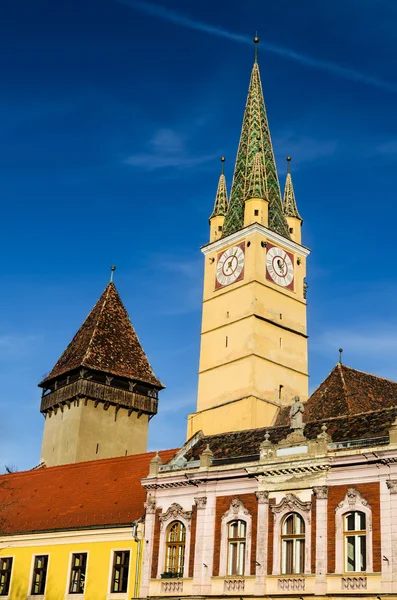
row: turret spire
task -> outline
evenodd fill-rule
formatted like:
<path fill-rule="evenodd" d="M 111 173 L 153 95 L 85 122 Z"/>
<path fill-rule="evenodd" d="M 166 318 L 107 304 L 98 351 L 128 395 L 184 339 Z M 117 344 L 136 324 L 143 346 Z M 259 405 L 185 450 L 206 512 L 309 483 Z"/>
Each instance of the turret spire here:
<path fill-rule="evenodd" d="M 245 199 L 246 200 L 253 198 L 267 199 L 268 195 L 267 183 L 266 178 L 266 174 L 263 165 L 262 155 L 261 152 L 257 152 L 254 159 L 254 162 L 249 182 Z"/>
<path fill-rule="evenodd" d="M 302 220 L 299 214 L 297 207 L 290 170 L 291 158 L 289 155 L 287 158 L 287 174 L 284 195 L 283 207 L 284 213 L 286 217 L 293 217 Z"/>
<path fill-rule="evenodd" d="M 225 216 L 227 212 L 228 208 L 228 200 L 226 184 L 226 179 L 224 173 L 224 168 L 225 158 L 223 157 L 221 158 L 222 166 L 222 171 L 219 180 L 213 211 L 211 215 L 210 219 L 217 216 Z"/>
<path fill-rule="evenodd" d="M 236 162 L 228 212 L 225 219 L 223 230 L 223 235 L 228 235 L 243 227 L 244 223 L 244 206 L 257 153 L 261 154 L 264 173 L 264 178 L 267 183 L 269 210 L 269 228 L 289 239 L 288 227 L 283 209 L 273 150 L 264 101 L 256 52 L 252 71 Z M 255 37 L 254 41 L 256 50 L 260 39 Z"/>

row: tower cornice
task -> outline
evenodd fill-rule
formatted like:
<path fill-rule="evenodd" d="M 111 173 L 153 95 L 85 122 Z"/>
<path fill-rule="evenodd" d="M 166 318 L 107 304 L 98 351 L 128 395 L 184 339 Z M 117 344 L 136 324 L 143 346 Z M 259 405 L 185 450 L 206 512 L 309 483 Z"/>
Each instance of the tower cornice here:
<path fill-rule="evenodd" d="M 268 240 L 283 247 L 288 250 L 306 257 L 310 254 L 310 249 L 291 240 L 258 223 L 254 223 L 227 236 L 201 247 L 201 251 L 205 255 L 215 251 L 219 251 L 229 245 L 235 244 L 243 240 L 256 232 Z"/>

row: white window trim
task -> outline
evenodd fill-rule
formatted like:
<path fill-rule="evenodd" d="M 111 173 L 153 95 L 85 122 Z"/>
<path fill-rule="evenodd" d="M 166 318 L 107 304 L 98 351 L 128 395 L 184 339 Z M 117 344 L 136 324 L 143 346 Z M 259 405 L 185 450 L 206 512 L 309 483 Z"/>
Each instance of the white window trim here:
<path fill-rule="evenodd" d="M 282 543 L 282 525 L 285 517 L 291 513 L 296 513 L 303 519 L 305 526 L 305 554 L 304 573 L 300 574 L 296 574 L 297 577 L 311 573 L 311 509 L 312 503 L 302 501 L 293 494 L 287 494 L 278 504 L 271 506 L 274 518 L 273 553 L 273 575 L 281 575 Z"/>
<path fill-rule="evenodd" d="M 106 600 L 111 600 L 117 597 L 117 600 L 128 600 L 129 594 L 129 589 L 131 581 L 131 572 L 132 554 L 132 550 L 129 546 L 124 548 L 114 548 L 110 550 L 110 562 L 109 567 L 107 592 L 106 596 Z M 130 555 L 129 562 L 128 579 L 127 588 L 127 592 L 111 592 L 112 577 L 114 557 L 115 552 L 122 552 L 129 551 Z"/>
<path fill-rule="evenodd" d="M 12 596 L 12 589 L 14 572 L 15 564 L 15 555 L 11 554 L 5 554 L 0 557 L 2 559 L 12 558 L 12 564 L 10 582 L 9 590 L 7 595 L 0 596 L 0 600 L 9 600 Z"/>
<path fill-rule="evenodd" d="M 219 576 L 226 577 L 227 576 L 228 556 L 228 549 L 229 525 L 232 521 L 241 520 L 246 523 L 246 542 L 245 553 L 244 576 L 250 576 L 250 570 L 251 547 L 252 529 L 252 518 L 249 512 L 244 506 L 242 502 L 235 497 L 231 502 L 229 509 L 221 518 L 221 536 L 220 557 L 221 563 L 219 567 Z M 237 575 L 230 575 L 230 577 L 240 577 Z"/>
<path fill-rule="evenodd" d="M 373 573 L 373 553 L 372 548 L 373 544 L 372 535 L 372 511 L 367 501 L 363 499 L 358 491 L 354 488 L 349 488 L 347 491 L 343 501 L 338 504 L 335 513 L 335 524 L 336 532 L 335 541 L 336 545 L 335 554 L 335 569 L 336 573 L 341 573 L 351 575 L 358 573 Z M 344 520 L 345 514 L 356 511 L 363 512 L 366 517 L 366 571 L 346 571 L 345 556 L 345 541 Z"/>
<path fill-rule="evenodd" d="M 69 593 L 70 584 L 71 578 L 71 568 L 72 556 L 75 554 L 80 554 L 84 553 L 87 554 L 86 571 L 86 577 L 88 573 L 89 561 L 90 554 L 88 550 L 82 549 L 75 549 L 69 553 L 68 568 L 66 582 L 66 588 L 64 598 L 64 600 L 83 600 L 86 593 L 86 586 L 83 594 L 79 594 Z"/>
<path fill-rule="evenodd" d="M 159 555 L 158 564 L 157 579 L 163 573 L 165 568 L 166 548 L 168 526 L 174 521 L 179 521 L 186 527 L 185 551 L 183 575 L 183 578 L 188 578 L 191 537 L 191 525 L 192 511 L 185 511 L 178 503 L 173 503 L 165 513 L 159 515 L 160 525 Z"/>
<path fill-rule="evenodd" d="M 25 600 L 44 600 L 46 592 L 47 592 L 48 576 L 50 564 L 50 554 L 45 552 L 41 553 L 36 552 L 32 555 L 29 581 L 28 592 Z M 46 575 L 46 579 L 44 591 L 44 594 L 41 595 L 31 594 L 33 579 L 33 572 L 35 560 L 35 556 L 48 556 Z"/>

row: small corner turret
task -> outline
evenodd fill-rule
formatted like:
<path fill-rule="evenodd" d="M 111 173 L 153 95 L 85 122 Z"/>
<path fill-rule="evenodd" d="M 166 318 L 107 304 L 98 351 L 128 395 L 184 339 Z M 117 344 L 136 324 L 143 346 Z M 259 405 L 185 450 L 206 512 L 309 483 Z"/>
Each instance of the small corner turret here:
<path fill-rule="evenodd" d="M 222 171 L 219 180 L 213 211 L 209 219 L 210 227 L 210 243 L 222 237 L 223 225 L 228 208 L 228 200 L 226 182 L 224 171 L 225 156 L 221 158 L 222 166 Z"/>
<path fill-rule="evenodd" d="M 299 244 L 301 244 L 301 228 L 303 221 L 298 211 L 294 191 L 290 169 L 291 157 L 287 156 L 287 172 L 283 203 L 283 209 L 288 225 L 290 238 Z"/>

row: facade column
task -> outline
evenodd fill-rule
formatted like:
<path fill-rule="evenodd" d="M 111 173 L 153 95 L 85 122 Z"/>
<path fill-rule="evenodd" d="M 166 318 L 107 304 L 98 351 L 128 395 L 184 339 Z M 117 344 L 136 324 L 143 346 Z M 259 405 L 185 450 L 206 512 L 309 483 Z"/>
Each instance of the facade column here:
<path fill-rule="evenodd" d="M 381 569 L 382 573 L 381 592 L 385 594 L 388 594 L 392 592 L 393 573 L 392 556 L 392 525 L 393 525 L 391 517 L 391 499 L 393 496 L 390 491 L 389 486 L 390 480 L 387 479 L 390 473 L 387 473 L 389 465 L 383 467 L 385 477 L 380 480 L 380 496 L 381 546 L 382 564 Z"/>
<path fill-rule="evenodd" d="M 267 569 L 268 541 L 268 530 L 269 508 L 269 492 L 264 490 L 256 492 L 256 496 L 258 501 L 257 522 L 256 558 L 256 571 L 255 594 L 262 597 L 265 593 Z"/>
<path fill-rule="evenodd" d="M 390 493 L 390 520 L 391 542 L 391 557 L 388 558 L 391 563 L 392 586 L 391 593 L 397 593 L 397 480 L 387 480 L 386 483 Z"/>
<path fill-rule="evenodd" d="M 145 505 L 145 529 L 144 540 L 143 557 L 140 590 L 140 598 L 146 598 L 149 593 L 149 583 L 151 571 L 151 567 L 153 554 L 154 534 L 156 514 L 156 500 L 149 494 Z"/>
<path fill-rule="evenodd" d="M 207 501 L 207 496 L 195 497 L 194 500 L 197 508 L 196 519 L 195 549 L 193 571 L 193 586 L 192 590 L 193 594 L 201 595 L 202 589 L 208 582 L 208 567 L 205 566 L 206 563 L 203 556 L 206 535 L 205 534 L 205 520 Z"/>
<path fill-rule="evenodd" d="M 315 572 L 316 577 L 315 582 L 315 593 L 319 595 L 325 595 L 327 591 L 327 526 L 328 490 L 328 486 L 318 486 L 312 488 L 316 498 L 316 541 Z"/>

